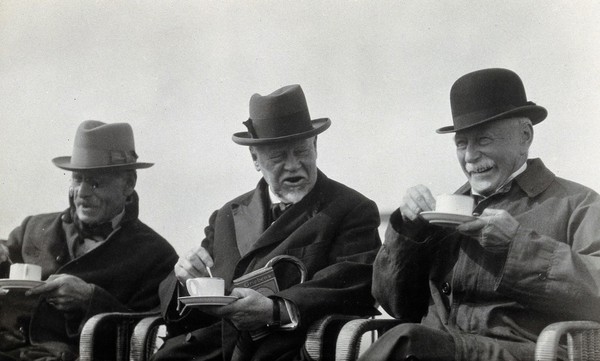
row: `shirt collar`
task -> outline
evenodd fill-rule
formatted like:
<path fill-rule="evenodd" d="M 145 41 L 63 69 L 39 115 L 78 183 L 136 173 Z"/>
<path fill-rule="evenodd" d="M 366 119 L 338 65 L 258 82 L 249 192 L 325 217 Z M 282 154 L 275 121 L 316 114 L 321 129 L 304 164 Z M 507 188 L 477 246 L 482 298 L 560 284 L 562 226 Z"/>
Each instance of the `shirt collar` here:
<path fill-rule="evenodd" d="M 270 186 L 266 187 L 268 188 L 269 198 L 271 202 L 271 204 L 275 204 L 283 202 L 282 201 L 272 190 Z"/>

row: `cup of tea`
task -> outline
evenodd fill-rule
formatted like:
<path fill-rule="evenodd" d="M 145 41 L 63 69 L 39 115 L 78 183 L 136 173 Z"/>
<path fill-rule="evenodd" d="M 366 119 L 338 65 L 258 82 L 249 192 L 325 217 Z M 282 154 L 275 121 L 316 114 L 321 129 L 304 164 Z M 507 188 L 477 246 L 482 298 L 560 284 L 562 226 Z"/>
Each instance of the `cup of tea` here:
<path fill-rule="evenodd" d="M 199 277 L 197 278 L 191 278 L 186 281 L 186 287 L 188 291 L 191 296 L 200 297 L 215 297 L 224 296 L 224 292 L 225 288 L 224 279 L 217 277 Z"/>
<path fill-rule="evenodd" d="M 452 194 L 441 194 L 436 197 L 436 204 L 435 211 L 440 213 L 444 213 L 466 215 L 472 215 L 473 210 L 474 206 L 474 201 L 472 197 L 464 195 Z"/>
<path fill-rule="evenodd" d="M 33 264 L 21 263 L 13 263 L 10 267 L 9 279 L 18 280 L 24 280 L 41 281 L 41 267 L 37 265 Z"/>

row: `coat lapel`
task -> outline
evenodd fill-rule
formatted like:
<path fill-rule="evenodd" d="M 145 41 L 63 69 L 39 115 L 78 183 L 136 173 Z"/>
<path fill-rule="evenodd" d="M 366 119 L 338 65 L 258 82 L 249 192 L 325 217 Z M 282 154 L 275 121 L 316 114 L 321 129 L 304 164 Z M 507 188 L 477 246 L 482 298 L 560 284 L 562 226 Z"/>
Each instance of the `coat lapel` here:
<path fill-rule="evenodd" d="M 264 199 L 264 192 L 262 184 L 265 181 L 261 181 L 250 197 L 248 203 L 233 204 L 232 208 L 236 237 L 237 246 L 242 257 L 243 257 L 249 252 L 256 241 L 264 232 L 266 227 L 266 205 Z"/>
<path fill-rule="evenodd" d="M 303 205 L 302 202 L 290 206 L 276 221 L 272 223 L 256 241 L 252 246 L 250 252 L 274 243 L 278 243 L 282 240 L 286 238 L 297 229 L 311 217 L 313 207 L 310 205 Z"/>

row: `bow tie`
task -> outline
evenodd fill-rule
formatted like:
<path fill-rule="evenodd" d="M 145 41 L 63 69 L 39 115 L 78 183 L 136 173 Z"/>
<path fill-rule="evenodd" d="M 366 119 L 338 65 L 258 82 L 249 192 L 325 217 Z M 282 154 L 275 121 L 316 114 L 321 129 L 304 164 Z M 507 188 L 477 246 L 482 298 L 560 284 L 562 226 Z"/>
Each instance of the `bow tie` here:
<path fill-rule="evenodd" d="M 82 242 L 85 239 L 91 239 L 89 240 L 99 241 L 95 238 L 101 238 L 102 240 L 106 239 L 113 230 L 112 226 L 112 222 L 109 221 L 98 225 L 89 225 L 82 222 L 79 223 L 77 229 Z"/>
<path fill-rule="evenodd" d="M 284 211 L 292 205 L 291 203 L 285 203 L 281 202 L 279 203 L 275 203 L 271 205 L 271 218 L 272 222 L 273 222 L 279 218 Z"/>

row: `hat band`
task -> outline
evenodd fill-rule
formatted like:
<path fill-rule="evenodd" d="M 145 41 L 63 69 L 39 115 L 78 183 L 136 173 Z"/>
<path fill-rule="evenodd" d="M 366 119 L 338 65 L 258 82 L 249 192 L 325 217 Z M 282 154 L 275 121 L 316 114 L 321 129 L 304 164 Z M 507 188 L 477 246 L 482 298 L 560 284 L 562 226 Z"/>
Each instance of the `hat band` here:
<path fill-rule="evenodd" d="M 74 147 L 71 162 L 72 166 L 84 168 L 85 167 L 94 167 L 119 165 L 135 163 L 138 157 L 134 150 L 125 151 L 119 150 L 103 150 L 79 147 Z"/>
<path fill-rule="evenodd" d="M 455 130 L 457 130 L 468 127 L 477 123 L 478 122 L 517 108 L 516 106 L 510 105 L 498 107 L 473 112 L 454 117 L 453 120 Z"/>
<path fill-rule="evenodd" d="M 253 138 L 261 139 L 262 138 L 275 138 L 293 135 L 313 130 L 308 110 L 302 110 L 298 112 L 275 118 L 249 119 L 251 124 L 248 127 L 249 131 Z"/>

